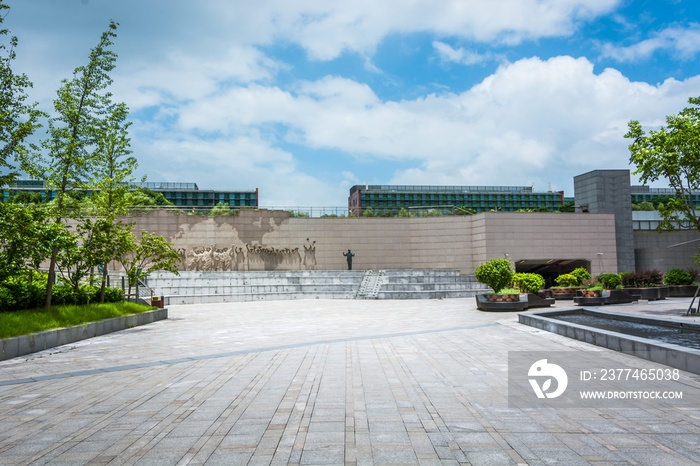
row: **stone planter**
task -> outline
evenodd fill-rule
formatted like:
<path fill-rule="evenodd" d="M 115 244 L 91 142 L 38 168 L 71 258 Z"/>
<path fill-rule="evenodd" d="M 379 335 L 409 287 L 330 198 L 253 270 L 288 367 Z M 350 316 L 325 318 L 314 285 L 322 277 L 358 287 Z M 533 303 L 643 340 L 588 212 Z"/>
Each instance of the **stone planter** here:
<path fill-rule="evenodd" d="M 579 305 L 596 305 L 617 304 L 632 303 L 636 298 L 626 293 L 622 290 L 583 290 L 578 292 L 576 297 L 573 298 L 575 303 Z"/>
<path fill-rule="evenodd" d="M 551 291 L 552 297 L 556 300 L 571 300 L 577 295 L 577 291 L 581 291 L 584 289 L 576 288 L 552 288 L 548 291 Z"/>
<path fill-rule="evenodd" d="M 556 301 L 552 298 L 544 298 L 534 293 L 522 293 L 520 294 L 481 294 L 476 296 L 477 308 L 483 311 L 501 311 L 505 312 L 522 311 L 532 307 L 547 307 L 552 305 Z"/>
<path fill-rule="evenodd" d="M 669 292 L 667 297 L 694 297 L 696 292 L 698 289 L 699 285 L 671 285 L 667 287 Z"/>
<path fill-rule="evenodd" d="M 537 292 L 539 293 L 530 293 L 527 295 L 528 303 L 528 308 L 548 307 L 555 304 L 555 300 L 551 295 L 546 297 L 547 293 Z"/>
<path fill-rule="evenodd" d="M 623 291 L 637 299 L 647 300 L 651 301 L 656 300 L 660 300 L 665 299 L 665 294 L 668 293 L 661 289 L 664 287 L 649 287 L 647 288 L 624 288 Z"/>
<path fill-rule="evenodd" d="M 479 294 L 475 296 L 478 309 L 485 311 L 504 311 L 508 312 L 513 311 L 521 311 L 528 308 L 528 295 L 523 293 L 524 294 Z"/>

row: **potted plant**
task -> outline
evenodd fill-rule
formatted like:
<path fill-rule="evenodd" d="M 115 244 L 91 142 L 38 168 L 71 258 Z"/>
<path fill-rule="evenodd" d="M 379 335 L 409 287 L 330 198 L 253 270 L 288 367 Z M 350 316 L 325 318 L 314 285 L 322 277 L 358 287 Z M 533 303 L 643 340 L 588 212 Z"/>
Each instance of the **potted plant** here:
<path fill-rule="evenodd" d="M 558 286 L 550 288 L 553 298 L 560 300 L 567 299 L 572 299 L 576 295 L 576 291 L 580 289 L 579 282 L 579 278 L 572 274 L 563 274 L 558 276 L 555 280 Z"/>
<path fill-rule="evenodd" d="M 585 267 L 580 267 L 573 270 L 570 274 L 576 277 L 577 281 L 576 285 L 582 286 L 586 283 L 591 279 L 591 274 Z"/>
<path fill-rule="evenodd" d="M 552 298 L 539 293 L 541 289 L 544 285 L 545 281 L 541 275 L 532 273 L 517 273 L 513 275 L 512 281 L 513 285 L 518 287 L 521 293 L 527 293 L 528 307 L 545 307 L 554 304 L 555 300 Z"/>
<path fill-rule="evenodd" d="M 695 296 L 698 286 L 692 284 L 697 275 L 697 270 L 691 268 L 690 270 L 674 269 L 668 271 L 664 277 L 664 283 L 669 287 L 669 297 L 691 297 Z"/>
<path fill-rule="evenodd" d="M 616 289 L 622 285 L 622 280 L 619 274 L 607 273 L 609 274 L 602 274 L 597 277 L 597 282 L 601 284 L 604 287 L 602 288 L 611 290 Z"/>
<path fill-rule="evenodd" d="M 634 301 L 634 297 L 624 292 L 621 288 L 621 279 L 619 274 L 600 274 L 596 280 L 599 284 L 584 290 L 577 291 L 577 296 L 573 298 L 575 303 L 579 305 L 594 305 L 617 304 L 630 303 Z"/>
<path fill-rule="evenodd" d="M 512 283 L 514 272 L 512 264 L 508 259 L 502 258 L 491 260 L 478 266 L 475 272 L 475 276 L 478 281 L 486 285 L 492 289 L 493 293 L 476 295 L 477 307 L 482 310 L 493 311 L 513 311 L 522 310 L 527 308 L 527 295 L 518 293 L 499 293 Z"/>

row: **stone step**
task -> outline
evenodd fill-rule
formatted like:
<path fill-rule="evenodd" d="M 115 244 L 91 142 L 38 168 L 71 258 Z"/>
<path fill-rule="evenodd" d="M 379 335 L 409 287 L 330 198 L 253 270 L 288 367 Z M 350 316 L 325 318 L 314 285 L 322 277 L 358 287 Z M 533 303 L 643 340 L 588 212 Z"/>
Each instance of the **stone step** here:
<path fill-rule="evenodd" d="M 274 299 L 429 299 L 472 297 L 487 290 L 471 276 L 464 276 L 453 270 L 383 270 L 379 271 L 297 271 L 211 272 L 181 272 L 179 276 L 164 272 L 150 273 L 147 284 L 154 290 L 156 295 L 165 297 L 166 304 L 206 303 Z"/>
<path fill-rule="evenodd" d="M 483 290 L 444 290 L 422 291 L 380 291 L 378 294 L 377 299 L 437 299 L 460 298 L 472 298 L 478 294 L 486 292 Z"/>
<path fill-rule="evenodd" d="M 386 284 L 381 287 L 381 291 L 419 291 L 423 290 L 427 291 L 456 290 L 482 290 L 484 286 L 479 283 L 415 283 L 413 284 Z"/>

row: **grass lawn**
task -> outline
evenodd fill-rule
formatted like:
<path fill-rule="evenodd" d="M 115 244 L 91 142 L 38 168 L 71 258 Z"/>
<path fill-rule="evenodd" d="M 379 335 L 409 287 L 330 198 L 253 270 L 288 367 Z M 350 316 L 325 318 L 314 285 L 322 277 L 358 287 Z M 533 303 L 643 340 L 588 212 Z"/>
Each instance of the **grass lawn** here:
<path fill-rule="evenodd" d="M 150 306 L 127 302 L 80 305 L 67 305 L 53 306 L 48 310 L 43 308 L 30 310 L 0 313 L 0 339 L 13 337 L 53 329 L 73 326 L 126 315 L 136 314 L 154 309 Z"/>

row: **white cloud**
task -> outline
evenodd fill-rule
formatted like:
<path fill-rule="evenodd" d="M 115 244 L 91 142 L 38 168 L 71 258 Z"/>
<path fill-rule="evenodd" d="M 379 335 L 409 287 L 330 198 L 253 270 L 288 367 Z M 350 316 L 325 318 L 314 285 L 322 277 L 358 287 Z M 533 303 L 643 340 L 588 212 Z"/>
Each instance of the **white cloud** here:
<path fill-rule="evenodd" d="M 235 36 L 252 44 L 268 44 L 277 39 L 289 40 L 302 46 L 313 59 L 328 60 L 335 58 L 345 51 L 371 53 L 382 39 L 393 33 L 436 32 L 443 36 L 452 36 L 482 42 L 519 43 L 525 40 L 557 36 L 568 36 L 574 32 L 579 21 L 586 21 L 610 12 L 619 4 L 621 0 L 495 0 L 486 2 L 482 0 L 417 0 L 410 2 L 399 0 L 358 0 L 351 2 L 330 2 L 323 0 L 302 0 L 291 2 L 284 0 L 245 2 L 232 7 L 229 0 L 202 4 L 215 18 L 218 25 L 226 24 Z"/>
<path fill-rule="evenodd" d="M 141 2 L 124 0 L 99 6 L 119 9 L 121 25 L 115 47 L 120 55 L 115 73 L 114 95 L 130 104 L 135 120 L 132 133 L 134 151 L 151 180 L 194 181 L 211 188 L 260 187 L 262 203 L 269 205 L 345 205 L 348 187 L 359 182 L 417 184 L 536 184 L 544 190 L 549 182 L 570 194 L 572 176 L 595 168 L 627 168 L 627 141 L 623 138 L 628 120 L 639 119 L 645 124 L 663 124 L 664 116 L 685 107 L 688 96 L 700 94 L 700 78 L 677 81 L 670 79 L 657 86 L 631 81 L 613 68 L 596 74 L 589 59 L 561 56 L 544 61 L 536 57 L 505 64 L 467 91 L 388 100 L 369 85 L 338 75 L 315 78 L 318 69 L 331 70 L 333 64 L 321 64 L 314 71 L 291 59 L 286 64 L 270 59 L 267 52 L 283 59 L 298 44 L 312 59 L 331 60 L 346 52 L 358 53 L 367 71 L 382 73 L 373 63 L 373 51 L 386 36 L 427 32 L 433 40 L 433 48 L 443 61 L 472 65 L 501 58 L 476 52 L 484 43 L 517 44 L 528 40 L 573 34 L 580 23 L 613 12 L 621 0 L 444 0 L 328 2 L 324 0 L 262 0 L 258 2 L 152 0 L 157 7 L 141 8 Z M 55 93 L 56 82 L 82 63 L 97 34 L 87 43 L 84 34 L 72 42 L 45 35 L 38 21 L 27 47 L 36 46 L 36 54 L 20 52 L 27 74 L 34 79 L 40 100 Z M 692 58 L 699 49 L 698 26 L 668 29 L 646 42 L 627 49 L 606 46 L 610 57 L 629 59 L 665 49 Z M 22 7 L 50 20 L 62 7 L 46 1 L 41 7 L 25 1 Z M 386 179 L 384 162 L 381 181 L 373 178 L 372 160 L 397 162 L 393 179 Z M 348 158 L 325 173 L 311 165 L 325 154 Z M 76 15 L 71 28 L 94 18 Z M 310 76 L 307 81 L 284 82 L 294 75 Z M 74 61 L 76 43 L 81 42 L 80 57 Z M 62 50 L 73 51 L 69 61 L 61 54 Z M 405 94 L 414 96 L 419 86 Z"/>
<path fill-rule="evenodd" d="M 629 120 L 638 119 L 645 124 L 654 124 L 664 115 L 676 112 L 683 107 L 689 95 L 700 95 L 700 77 L 681 82 L 671 79 L 657 86 L 631 81 L 612 68 L 595 75 L 592 63 L 586 59 L 564 56 L 545 60 L 532 58 L 501 66 L 496 72 L 471 89 L 460 94 L 432 95 L 413 100 L 381 101 L 367 85 L 336 77 L 301 83 L 291 91 L 257 84 L 235 88 L 185 107 L 180 112 L 180 128 L 184 131 L 205 131 L 212 128 L 234 137 L 257 127 L 276 126 L 276 137 L 313 149 L 330 149 L 359 156 L 369 155 L 376 159 L 399 160 L 413 164 L 413 168 L 397 172 L 391 182 L 430 184 L 522 184 L 524 180 L 536 181 L 543 190 L 550 181 L 557 187 L 569 191 L 572 177 L 590 169 L 627 167 L 627 141 L 623 138 Z M 367 174 L 357 173 L 352 179 L 364 179 Z M 279 142 L 267 137 L 266 142 L 273 146 Z"/>
<path fill-rule="evenodd" d="M 693 23 L 688 28 L 675 26 L 664 29 L 651 38 L 626 47 L 617 46 L 609 43 L 604 45 L 602 56 L 609 57 L 621 62 L 632 62 L 647 59 L 659 51 L 667 51 L 680 58 L 686 60 L 694 58 L 700 51 L 700 25 Z"/>
<path fill-rule="evenodd" d="M 437 41 L 433 41 L 432 45 L 437 52 L 442 62 L 453 62 L 468 65 L 475 65 L 489 60 L 493 60 L 493 54 L 489 53 L 481 54 L 467 50 L 461 47 L 456 49 L 443 42 Z"/>
<path fill-rule="evenodd" d="M 125 100 L 134 109 L 157 105 L 171 105 L 178 102 L 196 100 L 214 94 L 227 87 L 254 82 L 269 82 L 283 65 L 275 62 L 256 48 L 248 46 L 231 46 L 215 55 L 207 56 L 203 55 L 197 56 L 189 55 L 171 50 L 156 63 L 146 63 L 136 60 L 127 61 L 125 66 L 118 69 L 115 81 L 114 91 L 118 98 Z"/>

